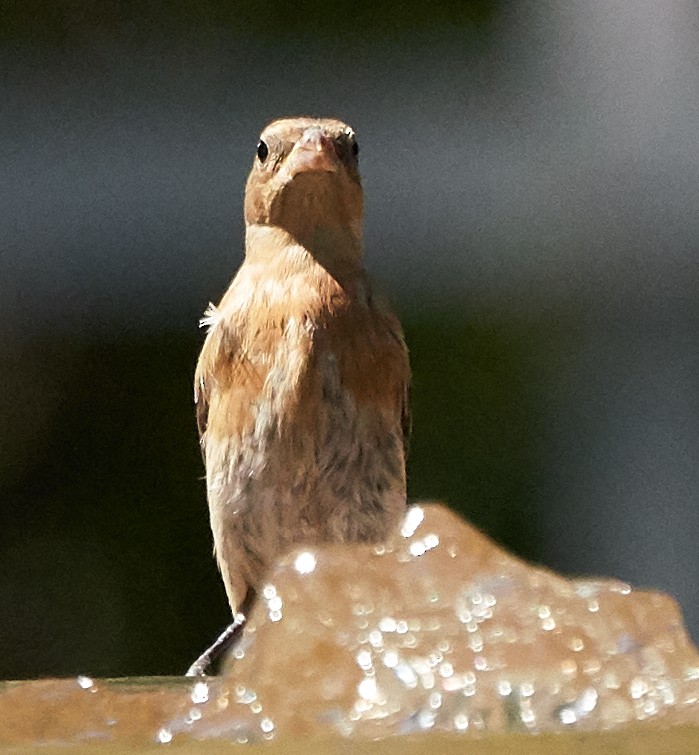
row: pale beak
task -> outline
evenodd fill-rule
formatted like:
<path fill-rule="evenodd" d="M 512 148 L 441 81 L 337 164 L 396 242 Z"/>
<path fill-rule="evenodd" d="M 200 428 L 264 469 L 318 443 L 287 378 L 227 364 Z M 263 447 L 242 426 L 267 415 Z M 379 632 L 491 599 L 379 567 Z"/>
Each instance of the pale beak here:
<path fill-rule="evenodd" d="M 337 172 L 339 165 L 339 160 L 333 140 L 329 137 L 319 128 L 312 127 L 305 131 L 290 153 L 286 163 L 287 172 L 292 176 L 304 172 Z"/>

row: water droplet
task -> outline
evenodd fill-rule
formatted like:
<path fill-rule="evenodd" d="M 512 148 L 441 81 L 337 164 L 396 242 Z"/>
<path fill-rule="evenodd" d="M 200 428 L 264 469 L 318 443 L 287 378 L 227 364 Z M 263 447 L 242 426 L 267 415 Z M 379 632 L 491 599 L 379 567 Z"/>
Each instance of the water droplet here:
<path fill-rule="evenodd" d="M 417 529 L 424 519 L 424 510 L 419 506 L 413 506 L 408 511 L 405 516 L 401 529 L 401 535 L 405 538 L 412 537 Z"/>
<path fill-rule="evenodd" d="M 372 660 L 372 656 L 370 650 L 362 649 L 357 653 L 356 658 L 358 665 L 365 671 L 371 669 L 373 665 Z"/>
<path fill-rule="evenodd" d="M 317 562 L 315 554 L 309 551 L 303 551 L 295 558 L 294 567 L 299 574 L 307 574 L 311 573 L 315 570 Z"/>
<path fill-rule="evenodd" d="M 382 633 L 378 630 L 374 630 L 369 633 L 369 643 L 374 647 L 379 648 L 383 646 L 383 637 Z"/>
<path fill-rule="evenodd" d="M 454 670 L 452 664 L 448 662 L 444 662 L 439 668 L 439 673 L 442 678 L 448 678 L 454 674 Z"/>
<path fill-rule="evenodd" d="M 383 632 L 396 632 L 396 623 L 395 619 L 388 617 L 384 617 L 379 622 L 379 629 Z"/>
<path fill-rule="evenodd" d="M 359 696 L 368 701 L 373 701 L 377 699 L 378 695 L 378 689 L 376 679 L 372 677 L 368 677 L 359 682 L 357 689 Z"/>
<path fill-rule="evenodd" d="M 384 665 L 388 668 L 395 668 L 398 663 L 399 657 L 398 653 L 394 650 L 387 650 L 383 656 L 383 661 Z"/>
<path fill-rule="evenodd" d="M 414 669 L 408 663 L 400 663 L 395 666 L 395 672 L 397 677 L 404 685 L 410 689 L 417 687 L 418 677 Z"/>
<path fill-rule="evenodd" d="M 283 604 L 280 596 L 276 595 L 268 600 L 268 609 L 271 611 L 279 611 L 282 607 Z"/>
<path fill-rule="evenodd" d="M 579 696 L 575 703 L 575 708 L 578 715 L 587 715 L 595 709 L 598 701 L 598 694 L 595 688 L 587 687 Z"/>
<path fill-rule="evenodd" d="M 534 712 L 531 708 L 521 710 L 520 714 L 520 718 L 525 725 L 529 728 L 531 728 L 535 725 L 536 721 L 536 717 Z"/>
<path fill-rule="evenodd" d="M 497 685 L 498 692 L 500 695 L 505 697 L 510 695 L 512 691 L 512 687 L 511 683 L 507 680 L 500 680 Z"/>
<path fill-rule="evenodd" d="M 569 707 L 563 707 L 559 712 L 559 719 L 563 725 L 569 725 L 573 724 L 577 721 L 577 717 L 574 710 Z"/>
<path fill-rule="evenodd" d="M 416 541 L 410 544 L 409 551 L 413 556 L 418 557 L 424 554 L 426 550 L 424 544 L 420 541 Z"/>
<path fill-rule="evenodd" d="M 649 691 L 648 685 L 644 679 L 640 677 L 636 677 L 631 680 L 629 687 L 629 693 L 633 699 L 638 699 L 644 695 Z"/>
<path fill-rule="evenodd" d="M 265 600 L 269 600 L 273 598 L 277 594 L 276 587 L 271 584 L 266 584 L 262 589 L 262 595 Z"/>
<path fill-rule="evenodd" d="M 192 703 L 199 704 L 205 703 L 209 697 L 209 692 L 208 683 L 201 681 L 194 683 L 191 694 Z"/>

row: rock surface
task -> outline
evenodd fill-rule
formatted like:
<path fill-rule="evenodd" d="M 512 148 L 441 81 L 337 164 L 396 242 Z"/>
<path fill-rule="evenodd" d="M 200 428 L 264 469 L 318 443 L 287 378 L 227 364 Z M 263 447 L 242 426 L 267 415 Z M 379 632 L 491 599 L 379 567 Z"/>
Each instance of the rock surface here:
<path fill-rule="evenodd" d="M 8 685 L 0 693 L 0 743 L 115 741 L 168 742 L 193 738 L 251 742 L 278 739 L 345 737 L 377 738 L 428 732 L 475 734 L 566 731 L 604 731 L 634 724 L 699 724 L 699 655 L 689 640 L 674 601 L 662 594 L 632 590 L 627 584 L 605 580 L 570 580 L 515 559 L 441 505 L 411 507 L 400 530 L 387 544 L 307 548 L 288 553 L 273 572 L 222 677 L 141 688 L 87 681 L 31 682 Z"/>

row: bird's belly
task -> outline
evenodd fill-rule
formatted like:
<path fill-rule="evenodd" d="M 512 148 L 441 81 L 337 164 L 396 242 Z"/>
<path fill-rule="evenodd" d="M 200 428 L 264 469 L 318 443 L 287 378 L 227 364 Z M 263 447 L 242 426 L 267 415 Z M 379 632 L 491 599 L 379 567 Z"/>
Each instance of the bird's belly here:
<path fill-rule="evenodd" d="M 387 417 L 377 406 L 358 406 L 351 389 L 344 385 L 336 365 L 330 357 L 321 371 L 322 379 L 293 412 L 286 412 L 287 401 L 261 400 L 255 408 L 255 424 L 245 436 L 207 442 L 207 477 L 212 527 L 219 561 L 237 561 L 252 585 L 256 584 L 270 564 L 292 545 L 323 542 L 382 541 L 401 516 L 406 502 L 403 440 L 399 417 Z"/>

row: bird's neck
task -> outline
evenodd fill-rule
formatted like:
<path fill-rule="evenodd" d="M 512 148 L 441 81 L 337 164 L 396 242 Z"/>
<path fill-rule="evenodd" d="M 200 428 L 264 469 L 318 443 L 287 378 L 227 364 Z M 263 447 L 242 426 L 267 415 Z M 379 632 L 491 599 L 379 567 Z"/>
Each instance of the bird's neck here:
<path fill-rule="evenodd" d="M 319 227 L 312 230 L 303 238 L 297 238 L 279 226 L 256 224 L 251 224 L 246 227 L 246 260 L 251 263 L 274 266 L 281 266 L 290 272 L 299 272 L 317 266 L 323 269 L 340 283 L 351 280 L 362 273 L 362 252 L 361 239 L 358 231 L 347 226 L 327 227 Z"/>

